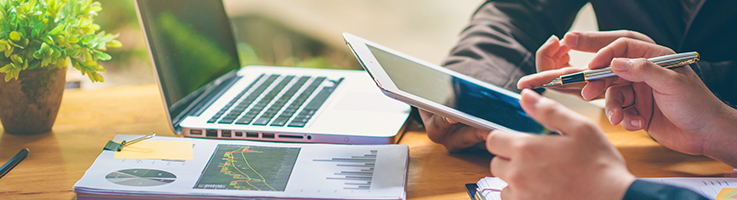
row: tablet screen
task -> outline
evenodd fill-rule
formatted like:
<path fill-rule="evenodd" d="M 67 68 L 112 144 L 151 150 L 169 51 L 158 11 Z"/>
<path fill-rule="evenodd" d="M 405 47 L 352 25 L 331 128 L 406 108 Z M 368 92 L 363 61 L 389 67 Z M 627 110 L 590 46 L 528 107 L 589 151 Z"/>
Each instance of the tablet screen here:
<path fill-rule="evenodd" d="M 381 66 L 398 89 L 471 115 L 520 132 L 539 133 L 545 133 L 546 129 L 526 114 L 520 106 L 518 98 L 502 93 L 491 88 L 479 85 L 461 78 L 456 77 L 393 54 L 369 45 L 367 45 Z"/>

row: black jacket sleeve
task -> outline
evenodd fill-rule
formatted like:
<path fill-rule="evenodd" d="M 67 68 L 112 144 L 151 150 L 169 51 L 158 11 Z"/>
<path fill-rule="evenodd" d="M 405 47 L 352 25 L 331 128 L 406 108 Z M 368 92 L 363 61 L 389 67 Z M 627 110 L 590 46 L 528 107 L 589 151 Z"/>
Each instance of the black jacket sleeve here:
<path fill-rule="evenodd" d="M 625 194 L 623 200 L 706 200 L 708 199 L 690 190 L 673 186 L 649 182 L 640 180 L 636 180 L 628 189 Z"/>
<path fill-rule="evenodd" d="M 451 51 L 449 56 L 444 60 L 442 65 L 448 68 L 510 90 L 520 92 L 516 87 L 517 80 L 522 76 L 536 72 L 534 58 L 536 50 L 553 34 L 561 36 L 569 29 L 577 13 L 587 1 L 581 0 L 496 0 L 485 2 L 473 15 L 470 25 L 463 30 L 457 44 Z"/>

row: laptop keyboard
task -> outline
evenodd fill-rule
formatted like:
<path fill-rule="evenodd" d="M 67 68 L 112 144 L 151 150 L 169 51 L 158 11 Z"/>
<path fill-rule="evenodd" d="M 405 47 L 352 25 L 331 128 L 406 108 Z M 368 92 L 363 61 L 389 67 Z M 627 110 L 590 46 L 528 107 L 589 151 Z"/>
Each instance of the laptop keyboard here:
<path fill-rule="evenodd" d="M 328 79 L 325 77 L 316 77 L 310 83 L 309 80 L 313 78 L 309 76 L 302 76 L 293 81 L 297 77 L 293 75 L 286 76 L 277 83 L 276 80 L 283 75 L 275 74 L 268 75 L 262 74 L 208 120 L 208 123 L 229 124 L 270 126 L 281 127 L 285 126 L 290 127 L 304 127 L 342 81 L 343 77 L 336 81 L 328 80 L 335 83 L 331 86 L 324 86 L 304 107 L 302 107 L 323 82 Z M 244 98 L 242 97 L 246 94 L 259 82 L 261 82 L 253 91 Z M 303 86 L 309 83 L 296 98 L 293 98 Z M 280 95 L 280 93 L 288 86 L 289 89 Z M 267 88 L 276 83 L 268 92 Z M 288 85 L 292 82 L 295 82 L 290 86 Z"/>

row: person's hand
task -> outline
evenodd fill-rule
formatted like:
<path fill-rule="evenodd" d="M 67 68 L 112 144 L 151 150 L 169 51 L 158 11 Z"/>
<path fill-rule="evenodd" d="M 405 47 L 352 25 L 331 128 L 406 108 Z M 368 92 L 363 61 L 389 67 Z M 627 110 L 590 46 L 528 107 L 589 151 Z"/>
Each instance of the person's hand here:
<path fill-rule="evenodd" d="M 560 42 L 556 36 L 552 36 L 536 51 L 536 67 L 538 73 L 526 76 L 521 78 L 518 83 L 518 89 L 539 87 L 562 75 L 583 71 L 592 67 L 590 66 L 571 66 L 569 63 L 570 57 L 568 53 L 571 50 L 587 52 L 595 52 L 619 38 L 630 38 L 643 41 L 650 43 L 655 43 L 652 39 L 645 35 L 637 32 L 621 30 L 619 31 L 593 32 L 568 32 Z M 585 83 L 579 83 L 550 88 L 557 91 L 578 96 L 580 95 L 585 99 L 590 100 L 601 96 L 590 96 L 582 94 L 582 89 Z"/>
<path fill-rule="evenodd" d="M 477 129 L 457 122 L 442 116 L 434 114 L 425 110 L 419 109 L 419 112 L 425 126 L 425 128 L 429 138 L 434 142 L 444 145 L 449 152 L 457 152 L 467 148 L 477 146 L 475 147 L 485 148 L 484 142 L 488 132 Z"/>
<path fill-rule="evenodd" d="M 535 199 L 622 199 L 626 191 L 635 179 L 627 170 L 623 158 L 594 123 L 583 116 L 568 109 L 553 100 L 545 98 L 530 90 L 523 90 L 520 102 L 523 109 L 533 118 L 545 126 L 553 130 L 557 130 L 563 135 L 547 135 L 543 136 L 514 132 L 508 132 L 496 130 L 488 135 L 486 145 L 489 152 L 496 155 L 491 162 L 491 173 L 507 182 L 508 186 L 501 191 L 501 197 L 506 200 Z"/>
<path fill-rule="evenodd" d="M 623 39 L 616 41 L 600 50 L 591 62 L 592 66 L 601 66 L 610 65 L 614 73 L 618 75 L 618 79 L 632 82 L 628 84 L 609 87 L 608 83 L 600 81 L 596 82 L 593 86 L 585 88 L 587 93 L 601 93 L 606 87 L 606 99 L 605 114 L 612 124 L 620 124 L 627 130 L 645 130 L 662 145 L 674 150 L 689 154 L 710 156 L 733 166 L 737 166 L 737 154 L 721 152 L 726 148 L 730 148 L 734 143 L 721 144 L 727 141 L 734 141 L 737 136 L 733 133 L 736 129 L 734 123 L 737 118 L 735 110 L 718 99 L 706 86 L 692 69 L 688 66 L 672 69 L 666 69 L 644 59 L 651 57 L 673 54 L 672 50 L 662 46 L 628 39 Z"/>

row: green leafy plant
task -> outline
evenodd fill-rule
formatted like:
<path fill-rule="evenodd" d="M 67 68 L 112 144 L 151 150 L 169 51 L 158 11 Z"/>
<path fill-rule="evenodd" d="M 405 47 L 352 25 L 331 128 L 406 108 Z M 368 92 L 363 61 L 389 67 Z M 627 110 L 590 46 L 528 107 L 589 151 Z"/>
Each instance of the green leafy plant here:
<path fill-rule="evenodd" d="M 111 56 L 105 52 L 108 47 L 118 48 L 123 45 L 116 39 L 118 35 L 110 34 L 103 31 L 96 33 L 101 27 L 93 22 L 93 18 L 102 8 L 99 2 L 88 0 L 0 0 L 0 54 L 0 73 L 6 73 L 5 82 L 17 78 L 22 70 L 41 69 L 48 69 L 66 67 L 67 59 L 71 62 L 72 66 L 83 74 L 88 76 L 93 82 L 103 82 L 103 77 L 98 73 L 106 70 L 97 62 L 110 60 Z"/>

